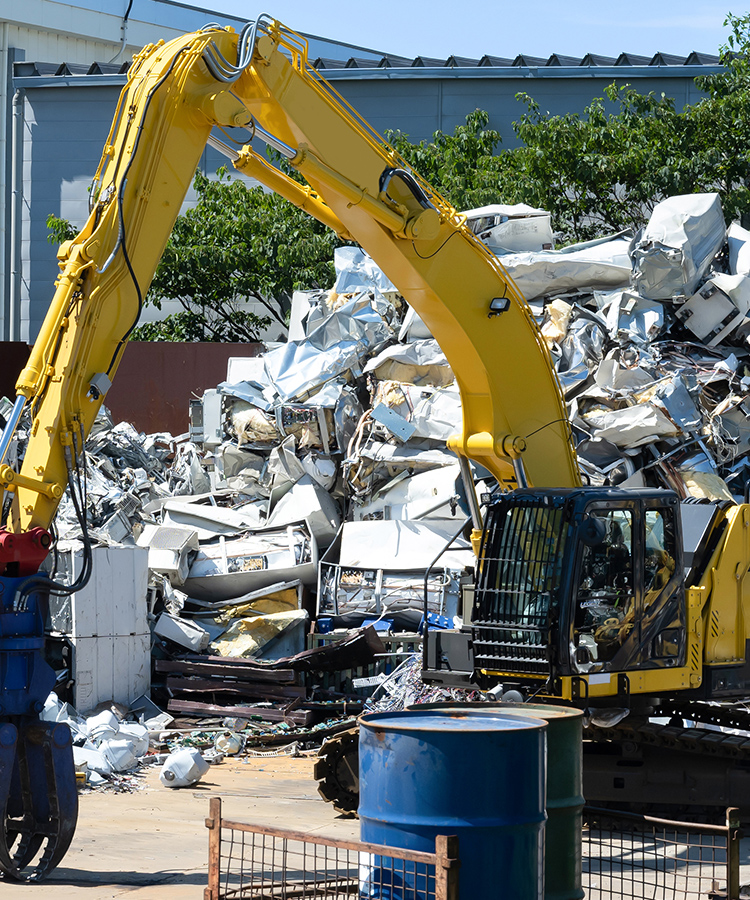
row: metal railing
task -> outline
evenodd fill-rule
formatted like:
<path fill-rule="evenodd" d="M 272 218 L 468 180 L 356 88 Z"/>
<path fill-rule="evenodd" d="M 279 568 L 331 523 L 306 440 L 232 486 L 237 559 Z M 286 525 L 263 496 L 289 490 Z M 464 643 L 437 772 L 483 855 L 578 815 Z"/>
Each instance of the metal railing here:
<path fill-rule="evenodd" d="M 221 799 L 212 798 L 206 825 L 209 830 L 209 860 L 208 883 L 203 900 L 324 900 L 401 897 L 405 900 L 458 900 L 458 838 L 451 836 L 437 836 L 435 853 L 416 852 L 349 840 L 330 839 L 289 830 L 230 821 L 221 817 Z"/>
<path fill-rule="evenodd" d="M 738 809 L 727 809 L 725 826 L 718 826 L 661 819 L 642 815 L 585 807 L 582 841 L 583 870 L 582 885 L 589 900 L 636 900 L 721 900 L 739 900 L 739 868 L 740 834 Z"/>

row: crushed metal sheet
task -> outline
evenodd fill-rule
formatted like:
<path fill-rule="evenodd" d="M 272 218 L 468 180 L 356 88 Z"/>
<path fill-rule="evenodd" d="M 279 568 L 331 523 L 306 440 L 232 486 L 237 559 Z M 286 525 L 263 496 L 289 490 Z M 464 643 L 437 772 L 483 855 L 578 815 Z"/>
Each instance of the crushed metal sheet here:
<path fill-rule="evenodd" d="M 314 481 L 309 475 L 305 474 L 276 503 L 266 523 L 266 528 L 278 528 L 296 523 L 303 519 L 311 530 L 321 551 L 327 549 L 335 537 L 341 524 L 341 517 L 337 504 L 330 494 Z"/>
<path fill-rule="evenodd" d="M 320 386 L 346 373 L 360 373 L 363 357 L 376 352 L 393 336 L 392 330 L 372 303 L 372 295 L 363 292 L 326 318 L 304 341 L 290 342 L 266 354 L 264 358 L 267 373 L 282 400 L 289 401 L 306 397 L 315 392 Z"/>
<path fill-rule="evenodd" d="M 414 341 L 408 344 L 392 344 L 367 363 L 363 370 L 365 374 L 372 373 L 380 382 L 386 380 L 438 387 L 445 387 L 454 381 L 454 376 L 442 351 L 436 341 L 432 339 Z"/>
<path fill-rule="evenodd" d="M 628 342 L 639 344 L 646 344 L 657 338 L 664 326 L 664 310 L 661 304 L 644 298 L 631 291 L 623 291 L 613 293 L 610 305 L 605 309 L 607 326 L 612 338 L 622 344 Z"/>
<path fill-rule="evenodd" d="M 632 269 L 629 255 L 630 237 L 614 237 L 572 245 L 561 250 L 507 254 L 500 257 L 502 264 L 526 299 L 530 300 L 550 294 L 558 294 L 575 289 L 601 290 L 611 288 L 628 286 Z"/>
<path fill-rule="evenodd" d="M 209 540 L 220 534 L 227 535 L 235 535 L 263 525 L 257 506 L 246 506 L 241 509 L 234 509 L 216 505 L 197 502 L 191 502 L 187 499 L 173 499 L 166 501 L 162 507 L 164 525 L 171 525 L 191 529 L 197 533 L 198 540 Z"/>
<path fill-rule="evenodd" d="M 600 440 L 609 441 L 619 447 L 637 447 L 662 437 L 671 437 L 680 434 L 680 430 L 660 408 L 651 403 L 645 403 L 641 405 L 606 411 L 602 410 L 592 411 L 582 417 L 591 430 L 592 436 Z"/>
<path fill-rule="evenodd" d="M 336 272 L 336 279 L 332 290 L 339 295 L 358 289 L 374 287 L 379 289 L 381 293 L 386 294 L 398 290 L 367 253 L 357 247 L 339 247 L 334 252 L 334 264 Z"/>
<path fill-rule="evenodd" d="M 318 545 L 308 525 L 301 523 L 285 528 L 251 533 L 239 538 L 228 539 L 222 536 L 216 541 L 202 544 L 191 565 L 183 587 L 190 596 L 205 600 L 229 599 L 283 580 L 299 579 L 304 584 L 315 585 L 317 574 Z"/>
<path fill-rule="evenodd" d="M 673 196 L 655 205 L 647 225 L 634 240 L 631 254 L 633 261 L 633 282 L 639 294 L 646 299 L 669 300 L 676 296 L 691 296 L 726 239 L 726 228 L 719 195 L 714 193 Z"/>

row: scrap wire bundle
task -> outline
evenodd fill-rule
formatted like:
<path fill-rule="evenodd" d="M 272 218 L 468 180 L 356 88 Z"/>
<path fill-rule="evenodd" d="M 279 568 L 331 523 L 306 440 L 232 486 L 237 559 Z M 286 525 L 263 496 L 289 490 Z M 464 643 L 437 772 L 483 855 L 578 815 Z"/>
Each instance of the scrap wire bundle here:
<path fill-rule="evenodd" d="M 379 686 L 365 704 L 366 711 L 370 712 L 403 710 L 412 705 L 419 704 L 452 701 L 461 702 L 477 701 L 485 699 L 480 692 L 454 688 L 450 689 L 427 685 L 421 680 L 422 660 L 421 654 L 415 654 L 406 658 Z"/>

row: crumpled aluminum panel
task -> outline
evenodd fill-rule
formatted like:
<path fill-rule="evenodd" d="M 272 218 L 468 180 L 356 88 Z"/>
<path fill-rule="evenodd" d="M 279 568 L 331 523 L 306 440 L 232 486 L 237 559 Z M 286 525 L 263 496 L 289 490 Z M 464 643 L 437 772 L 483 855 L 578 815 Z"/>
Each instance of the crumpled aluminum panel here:
<path fill-rule="evenodd" d="M 359 372 L 364 357 L 379 350 L 393 335 L 393 331 L 364 295 L 352 300 L 326 318 L 310 335 L 307 340 L 290 342 L 267 353 L 264 358 L 267 373 L 282 400 L 287 401 L 308 396 L 325 383 L 351 371 Z"/>
<path fill-rule="evenodd" d="M 633 243 L 631 254 L 633 261 L 633 282 L 639 294 L 648 299 L 670 299 L 676 295 L 692 295 L 726 238 L 726 228 L 719 195 L 714 193 L 673 196 L 655 205 L 647 225 Z"/>
<path fill-rule="evenodd" d="M 526 299 L 530 300 L 552 293 L 557 294 L 579 289 L 600 290 L 618 287 L 626 287 L 629 283 L 632 268 L 629 255 L 630 238 L 615 236 L 610 238 L 573 245 L 560 250 L 509 254 L 499 257 L 502 264 Z"/>

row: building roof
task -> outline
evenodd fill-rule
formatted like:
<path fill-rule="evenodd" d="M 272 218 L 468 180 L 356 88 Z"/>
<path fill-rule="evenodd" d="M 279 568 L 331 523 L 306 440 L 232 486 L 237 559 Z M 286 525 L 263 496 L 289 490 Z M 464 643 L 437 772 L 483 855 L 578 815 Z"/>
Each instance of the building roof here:
<path fill-rule="evenodd" d="M 409 58 L 384 54 L 379 60 L 374 60 L 352 57 L 347 60 L 336 60 L 322 57 L 312 60 L 312 65 L 319 69 L 416 68 L 458 68 L 467 69 L 480 67 L 503 68 L 540 68 L 563 67 L 568 68 L 639 67 L 644 66 L 655 67 L 720 66 L 720 58 L 716 55 L 694 51 L 686 56 L 659 52 L 650 57 L 623 52 L 617 58 L 590 53 L 581 58 L 555 53 L 546 58 L 520 54 L 513 58 L 486 55 L 478 59 L 453 55 L 446 59 L 421 56 Z"/>
<path fill-rule="evenodd" d="M 440 78 L 442 73 L 449 77 L 570 77 L 599 75 L 603 77 L 644 77 L 649 75 L 687 77 L 696 77 L 700 69 L 717 70 L 721 64 L 718 56 L 694 51 L 686 56 L 658 52 L 650 57 L 621 53 L 616 59 L 590 53 L 581 58 L 557 54 L 544 58 L 520 54 L 513 59 L 486 55 L 478 59 L 451 55 L 446 59 L 421 56 L 410 58 L 387 54 L 370 59 L 355 55 L 348 58 L 319 57 L 309 60 L 312 66 L 325 74 L 326 78 L 362 78 L 395 77 Z M 49 63 L 38 61 L 20 61 L 14 64 L 14 79 L 35 79 L 34 86 L 76 83 L 79 76 L 87 76 L 87 81 L 102 83 L 121 83 L 130 62 L 116 63 L 95 62 L 89 65 L 74 63 Z"/>

